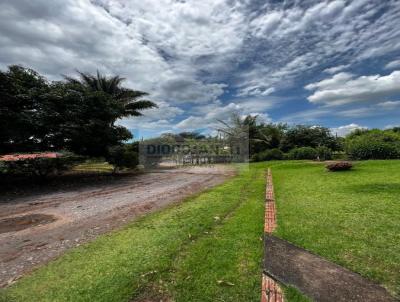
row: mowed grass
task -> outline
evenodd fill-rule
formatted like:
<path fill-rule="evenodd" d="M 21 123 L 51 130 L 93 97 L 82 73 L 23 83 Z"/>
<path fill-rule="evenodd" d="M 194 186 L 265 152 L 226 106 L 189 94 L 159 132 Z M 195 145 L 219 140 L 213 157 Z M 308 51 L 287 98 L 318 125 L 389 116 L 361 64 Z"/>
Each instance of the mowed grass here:
<path fill-rule="evenodd" d="M 182 203 L 144 217 L 120 230 L 102 236 L 90 243 L 69 251 L 63 256 L 23 278 L 0 294 L 0 300 L 9 301 L 52 301 L 139 301 L 143 298 L 153 297 L 170 298 L 175 301 L 258 301 L 260 296 L 260 288 L 262 265 L 262 244 L 265 182 L 264 176 L 265 164 L 253 165 L 250 170 L 242 169 L 238 176 L 217 187 L 196 196 L 189 198 Z"/>
<path fill-rule="evenodd" d="M 400 296 L 400 161 L 366 161 L 356 163 L 353 171 L 339 172 L 327 172 L 322 164 L 299 162 L 276 162 L 268 165 L 272 168 L 277 203 L 278 227 L 276 235 L 298 245 L 316 253 L 385 286 L 393 295 Z"/>

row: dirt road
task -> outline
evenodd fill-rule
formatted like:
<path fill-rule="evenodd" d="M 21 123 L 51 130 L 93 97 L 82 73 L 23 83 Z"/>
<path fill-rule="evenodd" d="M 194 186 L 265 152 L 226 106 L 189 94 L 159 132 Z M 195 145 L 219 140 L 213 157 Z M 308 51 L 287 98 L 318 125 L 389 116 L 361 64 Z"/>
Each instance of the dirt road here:
<path fill-rule="evenodd" d="M 88 186 L 81 188 L 71 188 L 52 193 L 48 192 L 32 196 L 20 197 L 3 203 L 0 196 L 0 286 L 4 287 L 12 283 L 17 279 L 34 268 L 62 254 L 65 250 L 88 241 L 101 234 L 121 226 L 139 216 L 181 200 L 185 197 L 222 182 L 233 173 L 232 169 L 220 166 L 213 167 L 199 167 L 175 169 L 151 172 L 123 178 L 117 182 Z"/>

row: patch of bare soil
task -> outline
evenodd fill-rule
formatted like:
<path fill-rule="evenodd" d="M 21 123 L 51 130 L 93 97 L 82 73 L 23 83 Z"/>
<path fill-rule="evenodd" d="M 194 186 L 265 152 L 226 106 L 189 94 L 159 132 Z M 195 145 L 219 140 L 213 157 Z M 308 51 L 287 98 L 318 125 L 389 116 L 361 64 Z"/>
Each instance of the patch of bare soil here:
<path fill-rule="evenodd" d="M 221 183 L 235 172 L 229 166 L 210 166 L 162 170 L 158 170 L 144 174 L 130 175 L 116 179 L 83 185 L 68 186 L 63 189 L 58 186 L 53 192 L 44 186 L 42 193 L 36 186 L 34 194 L 30 195 L 0 197 L 0 286 L 4 287 L 12 283 L 24 274 L 41 265 L 59 256 L 66 250 L 92 240 L 101 234 L 122 226 L 140 216 L 173 203 L 178 202 L 188 196 Z"/>

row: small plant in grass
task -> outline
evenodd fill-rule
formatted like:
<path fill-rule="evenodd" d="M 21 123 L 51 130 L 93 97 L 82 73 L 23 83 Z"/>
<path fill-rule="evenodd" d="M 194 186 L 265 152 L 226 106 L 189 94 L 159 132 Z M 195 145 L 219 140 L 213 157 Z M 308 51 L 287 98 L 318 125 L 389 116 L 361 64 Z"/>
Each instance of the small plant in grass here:
<path fill-rule="evenodd" d="M 351 162 L 343 161 L 339 162 L 333 163 L 327 165 L 326 167 L 328 170 L 333 172 L 338 171 L 343 171 L 350 170 L 353 166 Z"/>

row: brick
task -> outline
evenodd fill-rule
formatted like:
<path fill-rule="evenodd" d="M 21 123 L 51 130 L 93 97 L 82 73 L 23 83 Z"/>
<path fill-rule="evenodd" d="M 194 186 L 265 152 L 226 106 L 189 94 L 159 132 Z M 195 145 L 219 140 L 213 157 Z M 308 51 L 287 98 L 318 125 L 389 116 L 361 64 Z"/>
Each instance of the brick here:
<path fill-rule="evenodd" d="M 274 189 L 271 170 L 268 169 L 266 177 L 266 182 L 265 205 L 265 213 L 264 232 L 270 234 L 274 231 L 277 226 L 276 213 L 275 200 Z M 271 278 L 264 274 L 263 273 L 262 279 L 262 283 L 261 302 L 283 302 L 284 300 L 282 292 L 280 286 Z"/>
<path fill-rule="evenodd" d="M 262 285 L 261 302 L 284 302 L 284 299 L 281 288 L 277 282 L 265 274 L 263 274 L 262 277 Z"/>

